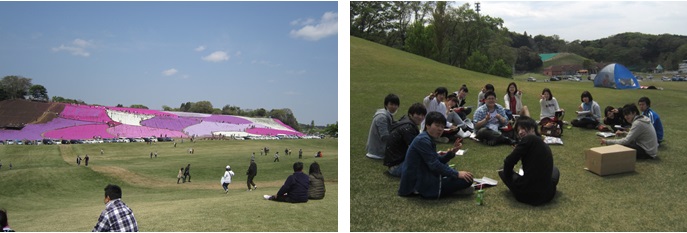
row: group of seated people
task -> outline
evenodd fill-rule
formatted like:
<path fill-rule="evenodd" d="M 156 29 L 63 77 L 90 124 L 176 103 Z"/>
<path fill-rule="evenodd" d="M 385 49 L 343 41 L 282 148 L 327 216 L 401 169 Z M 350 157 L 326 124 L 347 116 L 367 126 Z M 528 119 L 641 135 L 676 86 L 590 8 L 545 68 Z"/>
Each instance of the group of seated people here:
<path fill-rule="evenodd" d="M 539 100 L 541 108 L 539 122 L 530 117 L 529 109 L 522 104 L 522 92 L 518 90 L 516 83 L 510 83 L 504 98 L 505 108 L 497 103 L 493 85 L 487 83 L 478 96 L 478 108 L 474 111 L 473 120 L 467 119 L 473 107 L 464 106 L 468 88 L 464 85 L 456 92 L 449 94 L 445 87 L 440 87 L 423 99 L 423 103 L 414 103 L 397 123 L 392 120 L 400 105 L 400 99 L 394 94 L 389 94 L 384 101 L 385 109 L 379 109 L 375 115 L 370 130 L 367 147 L 367 158 L 382 159 L 390 175 L 401 178 L 398 194 L 402 196 L 420 195 L 425 198 L 436 198 L 453 193 L 473 193 L 473 178 L 470 172 L 451 168 L 447 164 L 462 146 L 462 139 L 472 131 L 473 138 L 490 146 L 505 144 L 512 145 L 514 149 L 505 159 L 499 175 L 518 201 L 534 205 L 544 204 L 550 201 L 554 196 L 559 175 L 558 169 L 554 167 L 551 151 L 538 130 L 545 125 L 553 123 L 562 124 L 563 111 L 549 88 L 543 89 Z M 570 123 L 574 126 L 585 128 L 613 131 L 619 135 L 626 134 L 625 138 L 614 140 L 601 139 L 601 144 L 620 144 L 636 149 L 638 159 L 656 158 L 658 143 L 662 141 L 663 130 L 658 115 L 650 109 L 650 99 L 644 96 L 638 101 L 639 108 L 634 104 L 628 104 L 620 108 L 606 107 L 606 117 L 602 119 L 599 106 L 588 91 L 583 91 L 577 118 Z M 453 148 L 441 154 L 437 152 L 436 143 L 448 143 L 453 141 Z M 517 161 L 522 161 L 522 175 L 512 171 Z"/>

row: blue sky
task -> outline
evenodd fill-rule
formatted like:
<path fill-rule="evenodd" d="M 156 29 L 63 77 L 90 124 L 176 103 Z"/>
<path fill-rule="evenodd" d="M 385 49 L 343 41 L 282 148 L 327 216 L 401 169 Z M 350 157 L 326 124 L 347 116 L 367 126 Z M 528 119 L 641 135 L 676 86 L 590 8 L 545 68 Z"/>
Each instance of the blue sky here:
<path fill-rule="evenodd" d="M 161 111 L 163 104 L 177 109 L 183 102 L 210 101 L 216 109 L 228 104 L 247 109 L 264 109 L 290 108 L 300 123 L 323 125 L 337 122 L 338 10 L 337 2 L 0 2 L 0 76 L 17 75 L 31 78 L 33 83 L 46 86 L 49 96 L 59 96 L 107 106 L 141 104 Z"/>

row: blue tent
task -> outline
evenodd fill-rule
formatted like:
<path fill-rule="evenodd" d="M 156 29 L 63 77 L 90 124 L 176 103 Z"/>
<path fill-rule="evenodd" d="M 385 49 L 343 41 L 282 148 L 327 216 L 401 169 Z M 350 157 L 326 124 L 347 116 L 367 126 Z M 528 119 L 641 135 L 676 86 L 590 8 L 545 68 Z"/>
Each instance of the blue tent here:
<path fill-rule="evenodd" d="M 640 86 L 635 76 L 627 68 L 620 64 L 614 63 L 608 65 L 601 70 L 596 76 L 594 80 L 594 87 L 605 87 L 617 89 L 639 89 Z"/>

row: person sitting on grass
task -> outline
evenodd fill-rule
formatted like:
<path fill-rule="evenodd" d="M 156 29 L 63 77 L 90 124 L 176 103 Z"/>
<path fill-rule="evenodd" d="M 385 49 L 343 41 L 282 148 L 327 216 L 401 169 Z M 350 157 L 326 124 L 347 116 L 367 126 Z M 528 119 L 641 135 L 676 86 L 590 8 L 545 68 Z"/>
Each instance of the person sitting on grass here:
<path fill-rule="evenodd" d="M 393 120 L 393 114 L 395 114 L 400 105 L 400 100 L 398 96 L 394 94 L 388 94 L 384 100 L 384 109 L 378 109 L 374 115 L 370 128 L 366 148 L 366 157 L 373 159 L 378 159 L 380 160 L 384 158 L 384 152 L 386 148 L 386 144 L 389 137 L 390 130 L 389 129 L 394 121 Z"/>
<path fill-rule="evenodd" d="M 475 121 L 476 139 L 482 141 L 488 145 L 492 146 L 504 143 L 511 143 L 511 141 L 500 132 L 500 128 L 506 126 L 508 120 L 505 114 L 505 110 L 500 105 L 496 104 L 496 93 L 489 91 L 485 95 L 485 104 L 477 109 L 474 114 Z"/>
<path fill-rule="evenodd" d="M 487 91 L 495 92 L 494 86 L 491 84 L 486 84 L 478 94 L 478 108 L 485 104 L 485 95 Z"/>
<path fill-rule="evenodd" d="M 461 140 L 456 140 L 452 148 L 443 157 L 438 154 L 434 139 L 440 137 L 444 129 L 447 120 L 439 112 L 431 112 L 426 115 L 424 131 L 415 138 L 408 149 L 402 168 L 401 180 L 398 192 L 398 196 L 409 196 L 418 194 L 424 198 L 437 198 L 458 192 L 464 194 L 470 194 L 475 190 L 472 188 L 473 178 L 472 173 L 465 171 L 458 171 L 449 167 L 446 163 L 455 157 L 455 153 L 462 147 Z"/>
<path fill-rule="evenodd" d="M 652 125 L 653 125 L 657 135 L 657 139 L 659 144 L 663 141 L 663 136 L 664 132 L 663 128 L 662 123 L 658 114 L 651 109 L 651 102 L 649 98 L 647 97 L 641 97 L 638 102 L 638 107 L 642 114 L 643 115 L 648 116 L 651 121 Z"/>
<path fill-rule="evenodd" d="M 310 181 L 309 180 L 309 176 L 302 172 L 303 168 L 303 162 L 296 162 L 293 166 L 294 173 L 288 177 L 284 184 L 279 190 L 276 195 L 264 195 L 265 200 L 272 200 L 281 202 L 298 203 L 308 202 L 308 193 Z"/>
<path fill-rule="evenodd" d="M 465 120 L 470 113 L 472 112 L 472 108 L 464 106 L 466 103 L 466 99 L 469 90 L 465 84 L 463 84 L 458 91 L 454 92 L 456 94 L 457 98 L 457 103 L 458 107 L 454 108 L 454 112 L 455 112 L 459 115 L 462 120 Z"/>
<path fill-rule="evenodd" d="M 11 229 L 8 223 L 7 211 L 4 209 L 0 209 L 0 228 L 2 228 L 2 232 L 15 232 L 15 231 Z"/>
<path fill-rule="evenodd" d="M 384 159 L 384 165 L 388 167 L 388 173 L 393 176 L 397 177 L 401 177 L 401 168 L 409 146 L 415 137 L 420 133 L 418 127 L 425 118 L 427 111 L 424 105 L 420 103 L 414 103 L 408 110 L 408 114 L 404 116 L 397 122 L 392 125 L 389 139 L 386 147 Z"/>
<path fill-rule="evenodd" d="M 578 118 L 572 121 L 571 120 L 571 124 L 576 127 L 586 128 L 590 129 L 594 129 L 598 126 L 601 121 L 601 112 L 599 104 L 595 101 L 594 101 L 592 96 L 589 91 L 584 91 L 581 95 L 581 102 L 582 102 L 578 108 L 579 111 L 586 111 L 586 113 L 578 114 Z"/>
<path fill-rule="evenodd" d="M 623 109 L 621 108 L 615 108 L 611 106 L 607 106 L 604 111 L 605 112 L 605 116 L 603 119 L 603 124 L 607 126 L 603 128 L 605 129 L 611 130 L 612 132 L 616 132 L 631 125 L 630 123 L 626 121 L 623 115 Z M 615 126 L 620 126 L 620 128 L 619 128 Z M 600 127 L 599 127 L 601 131 L 602 128 Z"/>
<path fill-rule="evenodd" d="M 562 119 L 557 119 L 556 112 L 563 112 L 564 110 L 560 108 L 556 98 L 553 95 L 549 88 L 544 88 L 542 92 L 540 100 L 539 99 L 541 109 L 540 118 L 540 125 L 542 121 L 547 121 L 543 123 L 547 123 L 549 121 L 556 120 L 560 120 Z"/>
<path fill-rule="evenodd" d="M 636 159 L 651 159 L 656 158 L 658 150 L 658 142 L 655 130 L 651 123 L 649 117 L 640 114 L 639 110 L 635 104 L 628 104 L 623 107 L 623 115 L 626 120 L 631 123 L 631 127 L 627 135 L 623 138 L 614 140 L 601 138 L 601 144 L 604 145 L 620 144 L 636 150 Z"/>
<path fill-rule="evenodd" d="M 315 162 L 310 165 L 309 172 L 309 182 L 310 182 L 308 190 L 308 199 L 323 199 L 325 195 L 326 190 L 324 182 L 324 178 L 321 172 L 319 164 Z"/>
<path fill-rule="evenodd" d="M 504 105 L 507 110 L 513 115 L 530 116 L 530 114 L 527 106 L 522 105 L 522 91 L 518 90 L 516 82 L 511 82 L 508 86 L 506 93 L 503 98 L 504 98 Z M 511 115 L 508 116 L 512 119 Z"/>
<path fill-rule="evenodd" d="M 542 139 L 537 130 L 537 124 L 532 118 L 525 116 L 521 116 L 516 121 L 516 131 L 520 141 L 513 150 L 504 160 L 503 168 L 498 173 L 501 179 L 518 201 L 532 205 L 538 205 L 546 203 L 552 200 L 555 194 L 560 174 L 558 169 L 554 166 L 552 153 L 550 148 Z M 523 175 L 520 175 L 513 170 L 515 166 L 520 160 L 522 165 Z"/>

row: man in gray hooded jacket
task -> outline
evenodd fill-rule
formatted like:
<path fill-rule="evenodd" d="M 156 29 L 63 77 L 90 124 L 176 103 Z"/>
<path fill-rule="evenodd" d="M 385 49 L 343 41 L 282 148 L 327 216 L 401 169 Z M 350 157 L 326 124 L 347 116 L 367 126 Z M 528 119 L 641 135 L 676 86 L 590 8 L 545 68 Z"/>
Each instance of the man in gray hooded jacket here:
<path fill-rule="evenodd" d="M 395 114 L 400 104 L 400 100 L 398 96 L 394 94 L 390 94 L 385 97 L 384 104 L 384 109 L 378 109 L 375 114 L 371 124 L 366 148 L 367 152 L 366 157 L 373 159 L 383 159 L 385 154 L 386 144 L 389 138 L 390 132 L 390 128 L 393 122 L 393 114 Z"/>
<path fill-rule="evenodd" d="M 637 159 L 652 159 L 657 157 L 658 142 L 656 132 L 649 118 L 640 114 L 636 104 L 628 104 L 623 107 L 623 114 L 627 122 L 631 122 L 631 127 L 627 135 L 623 139 L 611 140 L 601 139 L 601 144 L 604 145 L 620 144 L 632 148 L 636 150 Z"/>

